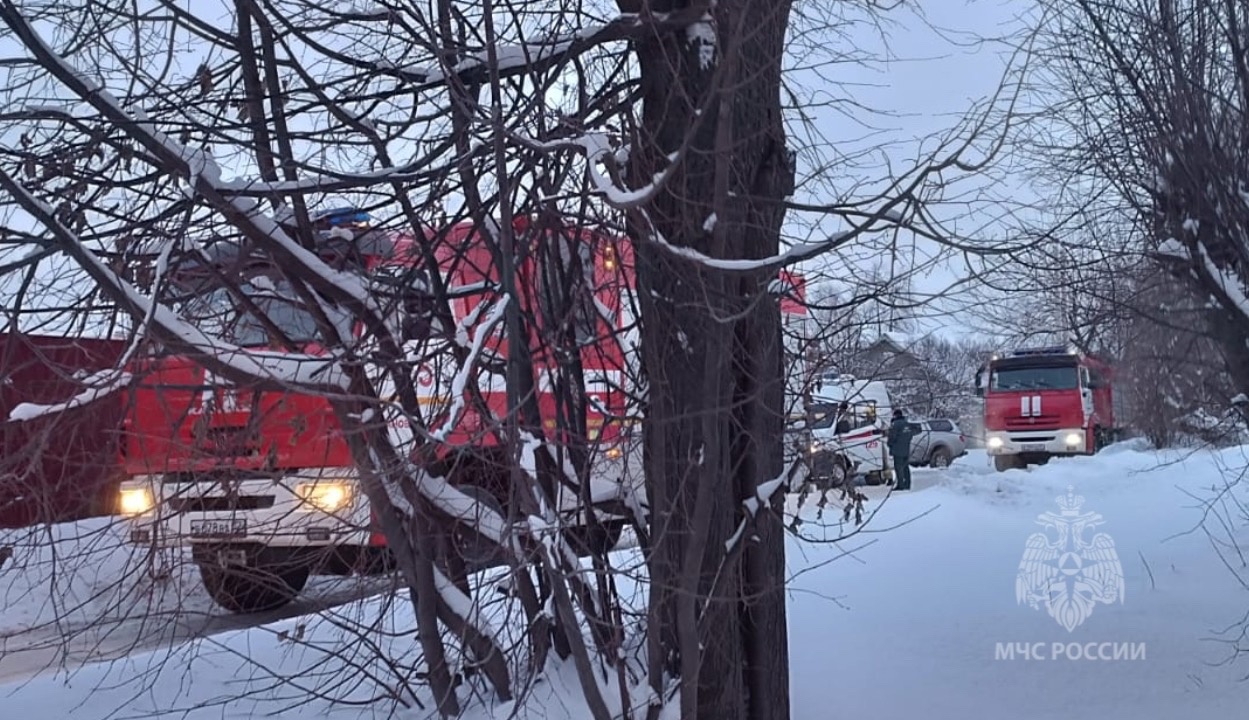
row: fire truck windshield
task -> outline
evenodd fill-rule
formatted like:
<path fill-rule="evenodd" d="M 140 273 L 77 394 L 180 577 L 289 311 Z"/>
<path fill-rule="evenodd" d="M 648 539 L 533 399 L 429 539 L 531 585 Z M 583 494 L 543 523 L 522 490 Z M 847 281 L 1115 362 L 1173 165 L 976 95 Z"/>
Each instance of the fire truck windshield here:
<path fill-rule="evenodd" d="M 271 340 L 269 330 L 259 317 L 237 302 L 225 288 L 219 288 L 198 296 L 187 304 L 183 314 L 203 330 L 239 346 L 252 347 L 268 345 Z M 293 342 L 300 343 L 313 342 L 320 338 L 314 317 L 296 297 L 288 282 L 281 281 L 276 283 L 262 283 L 263 288 L 251 283 L 241 284 L 240 289 L 264 316 Z M 340 318 L 331 316 L 333 320 L 345 320 L 345 316 Z"/>
<path fill-rule="evenodd" d="M 999 391 L 1034 390 L 1066 390 L 1078 388 L 1078 379 L 1077 368 L 1073 366 L 1041 367 L 1019 367 L 995 369 L 992 378 L 992 389 Z"/>

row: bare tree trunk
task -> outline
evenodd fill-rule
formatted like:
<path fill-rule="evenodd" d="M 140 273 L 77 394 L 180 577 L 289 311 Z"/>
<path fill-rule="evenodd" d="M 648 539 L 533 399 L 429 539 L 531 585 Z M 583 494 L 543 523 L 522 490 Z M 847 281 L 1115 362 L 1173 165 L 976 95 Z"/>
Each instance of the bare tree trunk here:
<path fill-rule="evenodd" d="M 648 422 L 644 432 L 652 533 L 649 646 L 652 684 L 660 695 L 665 674 L 681 678 L 681 718 L 788 719 L 788 655 L 783 591 L 784 541 L 779 515 L 764 507 L 744 537 L 734 538 L 762 484 L 780 475 L 783 388 L 779 307 L 767 297 L 770 276 L 731 276 L 674 254 L 659 241 L 694 249 L 713 258 L 764 258 L 778 252 L 783 199 L 792 191 L 792 167 L 786 152 L 780 105 L 780 69 L 790 4 L 763 0 L 728 0 L 715 4 L 712 22 L 695 25 L 692 31 L 642 43 L 638 50 L 643 80 L 642 146 L 633 156 L 632 177 L 642 185 L 667 167 L 669 154 L 686 149 L 668 183 L 634 217 L 633 231 L 639 239 L 638 273 L 643 324 L 643 360 L 650 383 Z M 697 10 L 697 1 L 653 2 L 656 13 Z"/>

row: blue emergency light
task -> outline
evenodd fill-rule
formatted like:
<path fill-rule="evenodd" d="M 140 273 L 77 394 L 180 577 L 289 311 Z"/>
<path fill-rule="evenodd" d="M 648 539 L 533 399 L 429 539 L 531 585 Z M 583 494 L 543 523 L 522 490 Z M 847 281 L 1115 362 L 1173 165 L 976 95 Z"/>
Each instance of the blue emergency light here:
<path fill-rule="evenodd" d="M 353 226 L 368 225 L 371 221 L 371 217 L 368 213 L 353 207 L 336 208 L 317 213 L 314 222 L 322 223 L 330 227 Z"/>

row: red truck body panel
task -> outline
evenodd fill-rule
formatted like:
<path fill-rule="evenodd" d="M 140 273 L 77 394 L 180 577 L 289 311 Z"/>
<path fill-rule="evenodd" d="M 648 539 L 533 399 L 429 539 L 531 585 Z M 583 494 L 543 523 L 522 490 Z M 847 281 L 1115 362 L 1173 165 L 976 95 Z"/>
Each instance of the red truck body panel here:
<path fill-rule="evenodd" d="M 327 401 L 314 395 L 273 392 L 253 393 L 225 387 L 207 375 L 202 367 L 183 357 L 166 357 L 146 360 L 132 370 L 136 380 L 126 424 L 126 438 L 123 462 L 126 475 L 202 472 L 225 467 L 245 470 L 272 468 L 294 469 L 349 466 L 352 462 L 338 422 Z"/>
<path fill-rule="evenodd" d="M 1084 426 L 1080 398 L 1077 391 L 1059 390 L 991 391 L 986 395 L 985 408 L 985 429 L 990 430 L 1008 430 L 1051 429 Z M 1030 410 L 1034 398 L 1041 398 L 1041 411 L 1040 415 L 1024 414 L 1023 406 L 1026 400 Z"/>
<path fill-rule="evenodd" d="M 134 372 L 138 381 L 127 425 L 125 468 L 128 475 L 206 472 L 219 469 L 270 470 L 352 466 L 352 460 L 338 421 L 326 400 L 293 392 L 251 392 L 244 388 L 222 388 L 191 360 L 175 356 L 148 359 Z M 619 383 L 626 362 L 618 335 L 622 321 L 622 294 L 633 285 L 630 245 L 617 238 L 570 230 L 565 233 L 572 246 L 587 248 L 593 252 L 593 291 L 600 310 L 611 318 L 596 318 L 596 339 L 581 350 L 585 375 L 606 374 Z M 465 223 L 450 228 L 434 246 L 441 273 L 450 287 L 470 287 L 500 280 L 488 247 Z M 508 398 L 502 386 L 483 385 L 478 377 L 487 412 L 481 414 L 470 401 L 445 436 L 446 453 L 458 446 L 492 446 L 499 442 L 489 431 L 506 412 Z M 525 314 L 537 318 L 537 262 L 531 258 L 516 268 L 518 289 Z M 413 236 L 398 235 L 393 238 L 393 254 L 387 258 L 366 258 L 370 271 L 384 265 L 411 266 L 420 262 Z M 482 302 L 493 304 L 501 297 L 497 291 L 482 291 L 451 300 L 455 322 L 469 318 Z M 586 416 L 590 440 L 612 441 L 620 432 L 620 423 L 606 423 L 604 414 L 590 409 Z M 446 384 L 435 388 L 437 370 L 423 366 L 416 369 L 418 392 L 446 406 Z M 529 340 L 537 374 L 554 365 L 551 353 L 538 329 Z M 540 411 L 548 429 L 556 425 L 556 394 L 542 391 L 542 378 L 538 378 Z M 624 393 L 590 390 L 612 416 L 626 413 Z M 508 342 L 499 325 L 483 345 L 505 356 Z M 537 252 L 537 235 L 525 233 L 527 223 L 523 218 L 515 223 L 517 240 L 530 238 Z M 450 419 L 445 415 L 429 418 L 430 429 L 436 431 Z M 482 316 L 468 330 L 475 333 Z M 556 245 L 549 237 L 542 245 Z M 203 412 L 211 400 L 211 412 Z"/>
<path fill-rule="evenodd" d="M 349 467 L 354 464 L 335 414 L 324 399 L 294 392 L 255 392 L 217 382 L 192 360 L 175 356 L 145 358 L 131 370 L 137 379 L 126 427 L 124 465 L 127 475 L 197 474 L 229 469 L 275 471 L 323 467 Z M 633 291 L 635 271 L 632 244 L 625 238 L 569 227 L 532 231 L 528 218 L 519 218 L 513 227 L 522 260 L 516 270 L 516 284 L 524 314 L 535 327 L 528 341 L 537 375 L 539 410 L 548 436 L 554 435 L 560 411 L 543 371 L 555 368 L 554 347 L 544 339 L 539 252 L 555 252 L 560 245 L 582 254 L 582 261 L 593 270 L 590 282 L 595 306 L 591 321 L 593 336 L 581 344 L 581 359 L 589 397 L 602 406 L 586 408 L 587 440 L 611 445 L 635 422 L 627 399 L 626 352 L 621 332 L 633 324 L 629 295 Z M 481 303 L 493 306 L 502 296 L 497 290 L 459 291 L 498 282 L 501 276 L 488 246 L 467 222 L 445 229 L 437 238 L 428 230 L 441 276 L 457 295 L 451 302 L 453 318 L 458 323 L 478 312 L 477 322 L 467 325 L 472 337 L 489 311 L 482 312 Z M 485 409 L 467 401 L 444 436 L 443 454 L 461 447 L 490 447 L 500 442 L 493 432 L 508 409 L 506 387 L 499 377 L 491 381 L 483 370 L 467 384 L 480 389 Z M 367 272 L 377 272 L 388 266 L 403 268 L 421 264 L 418 242 L 412 235 L 390 235 L 388 256 L 364 257 Z M 419 366 L 415 372 L 424 410 L 448 406 L 447 366 L 455 366 L 448 356 L 441 367 Z M 802 276 L 783 271 L 781 280 L 789 289 L 782 301 L 783 313 L 804 315 Z M 509 342 L 500 325 L 484 342 L 485 349 L 506 357 Z M 437 433 L 451 419 L 446 412 L 426 418 L 430 430 Z"/>
<path fill-rule="evenodd" d="M 65 402 L 89 389 L 73 377 L 80 372 L 96 372 L 115 367 L 128 345 L 121 340 L 56 337 L 13 333 L 0 335 L 0 527 L 15 528 L 42 523 L 66 522 L 111 513 L 121 475 L 117 451 L 128 396 L 121 390 L 72 407 L 19 420 L 9 420 L 12 411 L 22 404 L 52 405 Z"/>
<path fill-rule="evenodd" d="M 592 309 L 592 326 L 582 330 L 594 333 L 581 350 L 581 367 L 588 380 L 601 379 L 624 388 L 625 355 L 620 335 L 624 320 L 622 304 L 634 287 L 634 266 L 630 245 L 621 238 L 599 235 L 584 230 L 568 229 L 562 233 L 565 247 L 583 252 L 592 264 L 592 294 L 597 307 Z M 531 261 L 517 266 L 515 283 L 525 317 L 530 318 L 534 332 L 529 339 L 529 351 L 538 374 L 538 406 L 548 435 L 555 431 L 559 395 L 543 387 L 542 371 L 558 367 L 554 347 L 543 340 L 546 316 L 541 310 L 542 282 L 539 263 L 532 260 L 534 253 L 554 251 L 560 242 L 547 233 L 547 237 L 526 233 L 528 221 L 522 217 L 515 222 L 517 243 L 528 240 Z M 468 236 L 473 227 L 467 223 L 453 227 L 444 241 L 436 246 L 440 265 L 450 268 L 448 285 L 464 287 L 499 282 L 500 275 L 487 245 Z M 447 437 L 449 445 L 497 444 L 493 435 L 481 435 L 483 429 L 497 426 L 497 420 L 507 413 L 507 394 L 504 387 L 492 386 L 481 393 L 490 415 L 484 417 L 474 409 L 467 410 Z M 608 416 L 590 404 L 585 414 L 589 439 L 609 443 L 617 439 L 625 426 L 619 422 L 606 422 Z M 618 391 L 608 392 L 606 383 L 587 382 L 587 396 L 617 418 L 626 412 L 624 393 Z M 498 301 L 497 294 L 487 297 L 476 295 L 452 300 L 452 310 L 457 321 L 470 316 L 482 301 Z M 510 339 L 499 331 L 488 337 L 483 347 L 506 358 Z M 435 429 L 447 418 L 438 418 L 434 424 Z"/>

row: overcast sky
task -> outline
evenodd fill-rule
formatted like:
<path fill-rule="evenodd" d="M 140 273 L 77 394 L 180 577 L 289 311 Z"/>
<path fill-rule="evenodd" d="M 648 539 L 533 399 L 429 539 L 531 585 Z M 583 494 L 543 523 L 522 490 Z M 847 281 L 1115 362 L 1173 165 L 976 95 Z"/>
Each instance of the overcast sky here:
<path fill-rule="evenodd" d="M 1026 25 L 1024 15 L 1032 6 L 1031 0 L 944 0 L 922 4 L 922 18 L 910 11 L 896 10 L 889 14 L 894 24 L 887 28 L 888 37 L 882 38 L 862 27 L 854 35 L 868 52 L 885 58 L 867 65 L 841 65 L 824 82 L 853 84 L 852 97 L 879 113 L 856 112 L 858 118 L 866 117 L 881 133 L 866 139 L 861 123 L 833 112 L 821 114 L 821 129 L 829 139 L 847 138 L 846 142 L 859 147 L 882 145 L 895 172 L 913 167 L 926 148 L 936 147 L 931 138 L 953 129 L 968 111 L 991 96 L 1002 82 L 1010 60 L 1010 47 L 1003 41 L 973 43 L 974 38 L 1017 38 Z M 965 260 L 953 256 L 934 266 L 932 261 L 938 249 L 933 243 L 917 240 L 914 253 L 904 252 L 894 260 L 897 271 L 916 266 L 913 291 L 921 295 L 941 295 L 969 275 Z M 975 205 L 952 204 L 939 210 L 959 231 L 987 241 L 1002 237 L 1003 227 L 993 227 L 992 219 L 1004 209 L 988 201 Z M 967 318 L 964 312 L 949 313 L 970 301 L 964 294 L 955 294 L 941 307 L 931 308 L 925 327 L 943 334 L 960 335 L 957 326 Z M 875 245 L 850 249 L 838 258 L 861 266 L 890 261 Z M 874 167 L 857 168 L 855 179 L 872 182 L 888 174 L 880 162 Z M 992 184 L 996 191 L 1004 189 L 996 177 Z"/>

